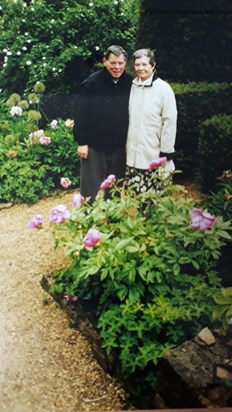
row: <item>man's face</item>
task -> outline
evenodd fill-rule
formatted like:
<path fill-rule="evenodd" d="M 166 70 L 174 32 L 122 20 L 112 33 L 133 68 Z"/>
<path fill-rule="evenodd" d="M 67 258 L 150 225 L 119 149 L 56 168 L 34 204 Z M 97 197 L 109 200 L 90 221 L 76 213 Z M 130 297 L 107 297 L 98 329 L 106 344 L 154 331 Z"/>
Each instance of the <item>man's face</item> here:
<path fill-rule="evenodd" d="M 154 68 L 155 67 L 151 65 L 148 57 L 141 57 L 143 58 L 139 58 L 135 59 L 134 65 L 134 69 L 137 76 L 143 81 L 147 79 L 152 75 Z"/>
<path fill-rule="evenodd" d="M 111 53 L 107 59 L 104 58 L 103 61 L 104 66 L 108 71 L 113 78 L 116 79 L 120 78 L 124 71 L 125 70 L 126 62 L 124 55 L 122 54 L 118 57 Z"/>

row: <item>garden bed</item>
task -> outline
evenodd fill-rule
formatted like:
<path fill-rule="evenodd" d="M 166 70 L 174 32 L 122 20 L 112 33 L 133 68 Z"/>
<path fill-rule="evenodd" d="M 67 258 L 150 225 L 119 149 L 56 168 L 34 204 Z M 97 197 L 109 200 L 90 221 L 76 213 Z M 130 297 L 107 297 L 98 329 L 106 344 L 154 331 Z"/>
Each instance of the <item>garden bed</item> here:
<path fill-rule="evenodd" d="M 232 388 L 225 384 L 225 380 L 232 371 L 232 363 L 231 359 L 232 347 L 232 332 L 226 333 L 223 329 L 219 329 L 212 332 L 207 328 L 203 329 L 198 336 L 174 349 L 168 352 L 165 357 L 161 360 L 157 368 L 158 373 L 157 388 L 152 392 L 144 392 L 139 399 L 133 386 L 133 380 L 128 381 L 124 378 L 116 356 L 112 351 L 109 356 L 102 348 L 102 342 L 96 327 L 96 321 L 95 308 L 91 307 L 79 302 L 69 302 L 60 295 L 51 295 L 57 301 L 68 317 L 70 327 L 76 328 L 83 334 L 90 344 L 95 358 L 105 371 L 117 377 L 131 397 L 130 402 L 139 408 L 143 409 L 186 408 L 215 408 L 228 407 L 232 406 Z M 43 276 L 41 280 L 41 285 L 44 290 L 49 293 L 52 285 L 52 278 L 48 276 Z M 140 380 L 142 381 L 143 377 L 141 372 Z"/>

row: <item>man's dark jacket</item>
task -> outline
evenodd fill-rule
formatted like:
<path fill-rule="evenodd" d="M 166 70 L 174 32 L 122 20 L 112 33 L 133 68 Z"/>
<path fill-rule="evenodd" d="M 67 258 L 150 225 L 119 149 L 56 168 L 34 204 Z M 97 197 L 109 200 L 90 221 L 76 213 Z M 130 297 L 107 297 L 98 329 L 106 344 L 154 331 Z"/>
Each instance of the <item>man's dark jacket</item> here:
<path fill-rule="evenodd" d="M 80 91 L 76 103 L 74 121 L 74 137 L 79 145 L 88 145 L 96 150 L 101 150 L 107 152 L 111 152 L 115 149 L 124 147 L 126 143 L 128 124 L 128 110 L 129 96 L 132 80 L 131 76 L 124 72 L 117 82 L 115 83 L 107 70 L 104 67 L 103 69 L 91 75 L 81 84 Z"/>

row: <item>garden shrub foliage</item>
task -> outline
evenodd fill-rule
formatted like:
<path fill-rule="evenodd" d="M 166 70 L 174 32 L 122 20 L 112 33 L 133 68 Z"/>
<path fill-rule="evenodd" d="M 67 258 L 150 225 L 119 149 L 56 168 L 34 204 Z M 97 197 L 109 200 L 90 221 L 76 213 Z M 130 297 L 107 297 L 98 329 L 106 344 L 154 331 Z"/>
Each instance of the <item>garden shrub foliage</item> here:
<path fill-rule="evenodd" d="M 205 202 L 205 206 L 211 213 L 222 216 L 224 220 L 232 222 L 232 170 L 225 170 L 222 175 L 218 177 L 217 186 L 215 192 L 211 192 L 207 197 Z M 222 248 L 222 253 L 220 258 L 218 262 L 218 266 L 220 269 L 222 280 L 222 285 L 224 286 L 231 287 L 232 285 L 231 269 L 232 265 L 231 245 L 231 241 L 227 241 L 229 242 Z M 232 318 L 232 305 L 231 308 L 226 319 L 225 319 L 223 323 L 228 322 L 228 317 L 230 313 Z"/>
<path fill-rule="evenodd" d="M 221 83 L 192 82 L 188 83 L 171 83 L 176 96 L 178 112 L 175 161 L 177 168 L 181 169 L 185 175 L 193 179 L 197 177 L 198 182 L 202 184 L 202 189 L 208 193 L 215 185 L 215 176 L 218 177 L 222 172 L 222 166 L 224 163 L 224 170 L 228 169 L 228 157 L 231 151 L 231 142 L 228 133 L 228 127 L 231 122 L 231 83 Z M 209 128 L 209 119 L 215 116 L 218 118 L 217 126 L 213 130 Z M 211 169 L 210 174 L 208 167 L 209 165 Z M 228 116 L 221 116 L 223 114 Z"/>
<path fill-rule="evenodd" d="M 217 269 L 217 262 L 220 256 L 222 246 L 231 238 L 228 232 L 230 225 L 219 216 L 216 218 L 194 207 L 194 201 L 186 195 L 181 186 L 167 186 L 162 193 L 149 192 L 138 195 L 129 192 L 117 196 L 118 187 L 116 182 L 113 199 L 105 201 L 100 195 L 93 205 L 89 205 L 87 200 L 83 200 L 71 210 L 69 217 L 60 224 L 52 224 L 51 227 L 56 247 L 64 247 L 70 259 L 70 266 L 53 275 L 52 293 L 67 296 L 95 305 L 97 317 L 97 326 L 103 341 L 103 346 L 107 352 L 113 351 L 117 354 L 124 376 L 130 377 L 138 371 L 145 373 L 145 378 L 149 380 L 148 367 L 156 365 L 161 357 L 171 348 L 192 337 L 205 325 L 210 325 L 214 302 L 213 297 L 220 289 L 220 275 Z M 208 218 L 211 223 L 203 230 L 198 230 L 191 219 L 191 213 L 199 214 L 203 218 Z M 90 228 L 100 233 L 100 241 L 96 240 L 92 247 L 86 247 L 84 239 Z"/>
<path fill-rule="evenodd" d="M 198 146 L 198 156 L 199 162 L 197 174 L 198 174 L 198 179 L 201 185 L 203 191 L 208 192 L 217 190 L 217 178 L 222 175 L 223 171 L 231 169 L 232 130 L 232 114 L 221 114 L 219 115 L 215 115 L 202 122 L 199 130 L 200 136 Z"/>

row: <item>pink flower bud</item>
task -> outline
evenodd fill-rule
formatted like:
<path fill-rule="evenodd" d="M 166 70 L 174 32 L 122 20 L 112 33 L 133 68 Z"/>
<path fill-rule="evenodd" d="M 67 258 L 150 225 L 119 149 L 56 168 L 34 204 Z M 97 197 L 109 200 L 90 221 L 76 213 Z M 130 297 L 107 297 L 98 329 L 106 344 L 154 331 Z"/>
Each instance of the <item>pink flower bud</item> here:
<path fill-rule="evenodd" d="M 153 160 L 149 165 L 148 170 L 152 170 L 162 166 L 166 164 L 167 160 L 167 158 L 165 157 L 160 157 L 160 158 Z"/>
<path fill-rule="evenodd" d="M 116 179 L 116 176 L 112 174 L 110 175 L 101 183 L 100 188 L 101 189 L 105 189 L 111 186 Z"/>
<path fill-rule="evenodd" d="M 81 194 L 77 194 L 75 195 L 74 196 L 72 206 L 73 208 L 77 206 L 81 206 L 85 200 L 85 199 Z"/>
<path fill-rule="evenodd" d="M 87 247 L 92 247 L 96 245 L 100 240 L 100 232 L 98 230 L 94 229 L 90 229 L 87 233 L 83 240 L 83 244 Z"/>
<path fill-rule="evenodd" d="M 201 210 L 197 208 L 193 208 L 190 212 L 191 219 L 190 224 L 190 225 L 193 229 L 200 230 L 205 230 L 213 226 L 216 222 L 216 217 L 206 212 L 202 212 Z"/>
<path fill-rule="evenodd" d="M 39 228 L 41 227 L 43 223 L 43 219 L 41 215 L 37 214 L 38 215 L 35 215 L 33 219 L 30 220 L 28 224 L 28 228 L 35 229 L 35 228 Z"/>

